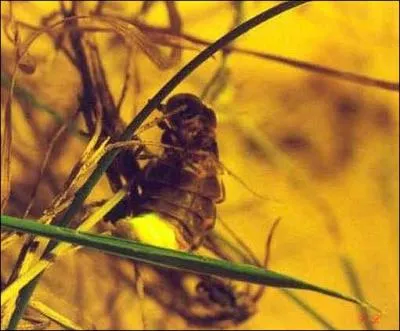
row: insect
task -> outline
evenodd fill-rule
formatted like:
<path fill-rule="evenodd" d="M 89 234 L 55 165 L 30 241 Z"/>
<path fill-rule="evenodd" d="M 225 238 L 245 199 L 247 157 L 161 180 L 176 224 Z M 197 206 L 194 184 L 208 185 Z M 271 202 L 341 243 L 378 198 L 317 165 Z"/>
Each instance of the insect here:
<path fill-rule="evenodd" d="M 227 282 L 223 280 L 213 277 L 215 278 L 205 279 L 199 282 L 196 287 L 197 297 L 202 301 L 204 305 L 212 305 L 213 317 L 208 319 L 217 322 L 221 322 L 237 324 L 244 321 L 255 313 L 256 302 L 261 292 L 258 291 L 253 294 L 249 289 L 243 290 L 239 290 Z"/>
<path fill-rule="evenodd" d="M 232 60 L 239 59 L 239 61 L 231 63 L 232 75 L 229 80 L 225 79 L 225 83 L 235 87 L 233 101 L 225 108 L 234 108 L 234 112 L 229 116 L 233 124 L 239 113 L 247 111 L 251 115 L 246 117 L 246 121 L 254 118 L 258 125 L 256 130 L 247 130 L 238 125 L 234 126 L 235 137 L 229 136 L 229 130 L 223 132 L 219 147 L 224 160 L 237 163 L 237 159 L 229 161 L 229 149 L 224 149 L 222 143 L 227 142 L 231 144 L 233 139 L 238 147 L 237 155 L 241 154 L 241 158 L 246 165 L 239 172 L 247 177 L 256 176 L 257 172 L 256 168 L 262 166 L 269 171 L 268 163 L 269 159 L 277 170 L 286 171 L 284 163 L 271 159 L 271 153 L 263 153 L 264 142 L 257 134 L 264 131 L 273 138 L 272 142 L 301 160 L 304 160 L 304 168 L 310 168 L 319 173 L 326 174 L 336 170 L 335 165 L 345 165 L 346 162 L 339 163 L 334 161 L 336 156 L 342 156 L 342 161 L 351 161 L 352 151 L 357 151 L 359 148 L 351 148 L 354 144 L 353 140 L 357 140 L 364 131 L 354 131 L 360 123 L 364 125 L 368 122 L 368 118 L 375 116 L 375 109 L 368 107 L 368 101 L 354 106 L 339 106 L 332 105 L 326 110 L 332 112 L 337 108 L 343 109 L 334 116 L 336 121 L 332 121 L 332 130 L 329 123 L 325 123 L 322 119 L 331 119 L 330 112 L 327 117 L 321 113 L 321 120 L 314 118 L 318 125 L 314 127 L 310 126 L 310 114 L 319 114 L 318 110 L 322 108 L 319 102 L 317 109 L 307 108 L 307 96 L 305 92 L 307 86 L 315 86 L 316 95 L 311 95 L 310 99 L 314 101 L 324 96 L 324 104 L 328 104 L 327 100 L 328 92 L 337 91 L 338 99 L 342 96 L 340 92 L 340 84 L 323 83 L 321 79 L 314 79 L 311 83 L 308 75 L 302 76 L 308 79 L 299 80 L 290 78 L 290 82 L 283 80 L 282 89 L 278 89 L 281 85 L 274 83 L 285 77 L 271 72 L 269 67 L 265 66 L 267 71 L 261 70 L 260 62 L 255 62 L 254 67 L 252 57 L 245 61 L 237 56 L 232 56 Z M 161 109 L 166 117 L 160 125 L 163 132 L 161 143 L 169 146 L 164 149 L 161 158 L 151 161 L 142 169 L 138 169 L 139 173 L 138 193 L 141 200 L 137 205 L 143 211 L 154 211 L 161 214 L 175 224 L 178 229 L 177 233 L 182 236 L 181 240 L 192 249 L 199 247 L 205 247 L 215 221 L 213 210 L 218 203 L 224 199 L 222 180 L 220 181 L 220 170 L 216 164 L 211 165 L 216 173 L 212 175 L 207 166 L 209 164 L 205 161 L 207 153 L 210 161 L 214 157 L 217 161 L 219 156 L 194 146 L 192 150 L 181 144 L 181 140 L 177 138 L 188 128 L 182 123 L 191 123 L 194 127 L 195 121 L 185 121 L 185 116 L 192 117 L 191 112 L 186 112 L 189 99 L 205 108 L 197 97 L 191 96 L 181 102 L 185 108 L 175 116 L 179 124 L 173 121 L 175 106 L 167 110 L 169 102 L 179 96 L 175 96 Z M 227 280 L 211 277 L 196 276 L 196 283 L 189 292 L 183 285 L 188 275 L 177 272 L 156 270 L 159 276 L 159 283 L 146 284 L 146 294 L 151 294 L 159 304 L 167 308 L 167 313 L 175 312 L 192 324 L 214 326 L 230 321 L 236 324 L 245 320 L 253 314 L 257 296 L 232 284 Z M 354 33 L 358 31 L 364 31 L 365 25 L 358 29 L 354 27 L 359 27 L 356 22 L 364 22 L 364 19 L 352 19 L 350 26 L 339 20 L 343 16 L 337 15 L 330 23 L 339 22 L 337 27 L 346 28 L 353 33 L 340 34 L 327 30 L 325 38 L 326 42 L 319 44 L 315 43 L 317 56 L 311 57 L 298 53 L 299 58 L 309 59 L 318 63 L 325 63 L 324 54 L 325 51 L 331 59 L 333 53 L 329 47 L 334 46 L 335 51 L 342 49 L 344 54 L 345 48 L 330 42 L 330 36 L 340 36 L 340 41 L 349 45 L 363 45 L 361 33 Z M 232 213 L 222 211 L 234 228 L 236 224 L 245 225 L 250 229 L 261 223 L 247 222 L 249 216 L 263 218 L 267 213 L 264 208 L 262 212 L 257 213 L 259 202 L 253 203 L 254 212 L 250 215 L 249 208 L 250 202 L 241 196 L 237 206 Z M 120 176 L 124 178 L 123 183 L 136 174 L 133 170 L 134 153 L 130 150 L 119 153 L 119 162 L 114 162 L 107 174 L 111 183 L 118 189 Z M 92 96 L 98 95 L 107 96 L 106 89 L 102 84 L 107 78 L 97 75 L 91 84 L 82 79 L 85 94 L 82 100 L 93 100 Z M 388 133 L 395 123 L 390 114 L 382 107 L 376 115 L 382 128 L 381 132 L 382 136 Z M 219 189 L 222 193 L 219 198 L 209 198 L 208 193 L 217 191 L 200 184 L 201 180 L 204 184 L 206 177 L 213 177 L 217 179 Z M 60 41 L 61 50 L 65 52 L 74 63 L 84 63 L 84 61 L 77 61 L 81 53 L 78 49 L 71 51 L 71 44 L 64 45 Z M 105 116 L 104 121 L 105 136 L 110 135 L 116 126 L 112 121 L 114 117 Z M 179 171 L 187 175 L 188 186 L 192 185 L 192 190 L 182 186 L 173 175 Z M 301 13 L 304 17 L 298 16 L 297 19 L 303 19 L 309 15 L 313 14 L 313 7 L 317 11 L 313 17 L 317 17 L 319 8 L 324 6 L 320 5 L 310 5 L 308 10 Z M 112 98 L 108 100 L 100 100 L 112 114 L 119 113 L 120 107 L 110 107 Z M 352 61 L 348 68 L 352 71 L 357 71 L 356 63 L 361 63 L 362 58 L 348 56 Z M 263 176 L 253 178 L 260 178 L 259 184 L 275 190 L 275 186 L 268 185 L 267 174 L 263 171 Z M 282 112 L 276 112 L 278 102 L 273 102 L 273 107 L 268 107 L 268 100 L 281 100 L 284 105 Z M 346 85 L 344 90 L 356 98 L 362 95 L 359 90 L 353 90 Z M 193 90 L 200 90 L 209 77 L 202 77 L 191 82 L 201 82 L 201 87 L 193 85 Z M 289 43 L 290 50 L 296 49 L 291 42 L 298 38 L 301 42 L 303 36 L 308 38 L 308 34 L 300 33 L 299 37 L 293 37 Z M 151 71 L 146 72 L 146 77 L 151 77 L 151 84 L 158 84 L 156 75 Z M 333 11 L 329 9 L 324 12 L 337 12 L 342 5 L 334 5 L 327 3 L 326 6 L 332 6 Z M 149 86 L 144 86 L 137 89 L 136 94 L 144 95 Z M 304 105 L 305 114 L 301 116 L 295 111 L 299 105 Z M 250 10 L 251 2 L 234 2 L 244 4 L 247 16 Z M 378 29 L 375 33 L 364 33 L 375 45 L 377 41 L 369 37 L 378 35 Z M 90 112 L 94 107 L 83 104 L 80 108 L 86 112 Z M 107 304 L 106 310 L 112 317 L 118 312 L 124 315 L 123 311 L 116 308 L 112 316 Z M 154 31 L 160 34 L 166 32 L 156 27 L 152 30 L 147 26 L 148 31 Z M 338 63 L 333 66 L 346 68 L 345 61 L 339 64 L 340 56 L 338 56 Z M 91 66 L 101 68 L 100 63 L 97 67 L 94 64 L 96 57 L 92 56 L 90 62 Z M 230 197 L 233 195 L 228 180 L 225 180 Z M 254 238 L 246 231 L 242 231 L 243 238 Z M 84 32 L 84 27 L 78 26 L 74 30 L 82 29 L 82 33 L 89 34 L 89 27 Z M 26 196 L 24 187 L 20 184 L 21 197 Z M 333 137 L 331 142 L 319 139 L 327 138 L 324 133 L 329 133 L 328 138 Z M 299 222 L 293 222 L 294 231 L 300 227 Z M 208 198 L 207 203 L 195 205 L 195 201 L 203 201 Z M 86 5 L 74 1 L 73 6 L 78 7 Z M 104 283 L 108 283 L 101 273 L 99 279 Z M 129 288 L 133 288 L 131 277 L 127 282 Z M 126 81 L 130 83 L 129 76 L 129 70 L 126 70 Z M 214 253 L 216 248 L 208 246 L 205 248 Z M 212 22 L 208 16 L 206 26 L 212 26 Z M 224 110 L 219 103 L 218 110 L 222 115 Z M 106 272 L 111 273 L 115 269 L 114 264 Z M 209 125 L 209 130 L 215 134 L 216 129 Z M 274 38 L 280 43 L 285 44 L 284 39 Z M 239 211 L 239 202 L 243 207 L 245 213 Z M 85 119 L 91 121 L 91 114 L 86 114 Z M 300 86 L 304 87 L 304 93 L 298 93 Z M 130 94 L 122 91 L 120 101 L 122 101 L 125 94 Z M 365 91 L 365 95 L 373 93 L 373 89 Z M 386 61 L 390 58 L 386 52 L 383 57 Z M 91 87 L 97 89 L 90 93 L 86 93 Z M 129 312 L 127 314 L 131 315 L 131 305 L 127 304 Z M 344 7 L 343 13 L 347 14 L 349 8 Z M 244 67 L 249 74 L 242 75 Z M 121 286 L 118 286 L 118 291 L 124 293 Z M 109 71 L 114 74 L 119 71 L 113 69 Z M 173 34 L 183 35 L 181 30 Z M 330 157 L 326 157 L 330 151 L 334 154 Z M 386 170 L 385 174 L 386 178 L 391 178 Z M 271 170 L 273 181 L 277 180 Z M 93 123 L 88 123 L 88 127 L 94 127 Z M 279 53 L 285 54 L 284 47 Z M 119 164 L 126 172 L 120 171 Z M 295 31 L 289 31 L 288 35 L 292 35 Z M 24 161 L 24 171 L 28 168 Z M 72 48 L 77 48 L 77 44 L 73 44 Z M 122 52 L 113 52 L 113 56 Z M 265 92 L 268 85 L 268 97 Z M 298 189 L 298 180 L 294 181 Z M 357 44 L 352 38 L 357 37 Z M 374 56 L 369 60 L 374 63 Z M 79 67 L 79 72 L 86 72 Z M 382 140 L 386 147 L 387 140 Z M 141 62 L 140 69 L 145 68 Z M 332 149 L 325 150 L 326 145 Z M 386 43 L 391 44 L 389 37 Z M 182 300 L 175 300 L 178 297 L 182 297 Z M 222 19 L 218 14 L 218 22 Z M 263 30 L 269 33 L 273 30 Z M 57 38 L 62 41 L 67 38 Z M 215 254 L 222 258 L 226 256 Z M 261 32 L 259 36 L 266 36 Z M 271 44 L 271 51 L 275 46 Z M 188 201 L 193 204 L 184 204 Z M 175 2 L 171 1 L 167 3 L 173 4 Z M 320 128 L 322 135 L 318 134 Z M 283 315 L 282 320 L 287 321 Z M 362 121 L 356 122 L 361 117 Z M 277 123 L 276 128 L 272 123 Z M 209 175 L 204 178 L 204 173 Z M 97 260 L 95 265 L 100 265 Z M 102 56 L 108 56 L 105 52 Z M 302 99 L 296 99 L 298 95 Z M 271 116 L 270 120 L 265 116 Z M 380 135 L 377 139 L 383 139 Z M 198 142 L 197 147 L 202 146 Z M 303 215 L 300 211 L 297 215 Z M 287 263 L 291 263 L 289 257 Z M 109 299 L 103 301 L 109 303 Z M 114 322 L 119 318 L 113 318 Z M 386 153 L 375 153 L 383 155 Z M 121 276 L 118 281 L 120 285 Z M 75 15 L 79 14 L 78 9 Z M 374 23 L 368 26 L 373 27 Z M 145 29 L 146 24 L 142 24 Z M 118 108 L 118 112 L 113 110 Z M 297 323 L 293 318 L 293 323 Z M 51 182 L 51 176 L 48 181 Z M 106 2 L 98 2 L 101 4 Z M 171 42 L 175 39 L 171 38 Z M 277 70 L 281 68 L 277 66 Z M 130 86 L 127 82 L 126 86 Z M 241 86 L 246 88 L 238 88 Z M 273 194 L 281 194 L 277 192 Z M 296 204 L 292 205 L 296 208 Z"/>
<path fill-rule="evenodd" d="M 200 279 L 192 290 L 187 290 L 184 286 L 185 282 L 191 275 L 175 272 L 158 270 L 163 282 L 147 284 L 146 289 L 146 294 L 153 298 L 163 307 L 170 312 L 174 312 L 186 320 L 189 324 L 204 327 L 228 327 L 240 324 L 256 313 L 256 303 L 259 298 L 258 291 L 253 291 L 249 288 L 241 289 L 231 284 L 226 280 L 213 277 L 199 277 Z M 179 296 L 179 300 L 175 299 Z"/>
<path fill-rule="evenodd" d="M 221 178 L 222 172 L 216 138 L 217 121 L 214 111 L 206 106 L 198 97 L 192 94 L 183 93 L 171 97 L 160 109 L 164 116 L 158 125 L 162 130 L 161 144 L 164 148 L 160 156 L 149 161 L 144 167 L 137 182 L 132 188 L 139 197 L 134 203 L 140 207 L 134 213 L 155 212 L 172 223 L 177 229 L 178 240 L 182 246 L 194 250 L 201 245 L 220 258 L 231 260 L 228 249 L 217 243 L 211 233 L 217 218 L 216 204 L 223 202 L 225 197 L 224 185 Z M 160 281 L 145 283 L 146 293 L 154 298 L 161 306 L 180 315 L 191 324 L 205 326 L 221 325 L 226 326 L 238 324 L 246 320 L 256 312 L 256 303 L 263 293 L 263 287 L 253 291 L 254 286 L 247 286 L 243 289 L 234 285 L 228 280 L 210 276 L 196 276 L 196 285 L 190 289 L 184 286 L 189 274 L 155 269 Z M 261 265 L 255 258 L 250 263 Z M 241 260 L 245 260 L 244 254 L 239 256 Z M 179 296 L 182 300 L 174 300 L 175 296 Z M 165 293 L 175 294 L 170 296 Z"/>
<path fill-rule="evenodd" d="M 265 287 L 248 284 L 242 284 L 218 277 L 201 275 L 196 276 L 180 272 L 156 268 L 155 271 L 159 274 L 155 281 L 145 284 L 146 294 L 155 299 L 162 307 L 179 315 L 190 324 L 205 327 L 231 327 L 244 322 L 257 312 L 257 303 L 264 293 Z M 225 245 L 222 243 L 227 243 L 226 239 L 218 235 L 213 231 L 206 235 L 203 244 L 205 248 L 220 258 L 235 261 L 252 264 L 266 268 L 269 260 L 271 240 L 279 220 L 276 220 L 271 230 L 266 243 L 264 264 L 260 262 L 254 255 L 247 245 L 234 235 L 235 247 L 233 251 L 229 244 Z M 187 286 L 188 280 L 195 278 L 195 285 Z M 181 298 L 176 301 L 176 297 Z"/>
<path fill-rule="evenodd" d="M 163 131 L 161 141 L 162 145 L 167 145 L 160 158 L 149 162 L 144 169 L 139 184 L 141 188 L 141 209 L 156 212 L 167 218 L 179 228 L 180 241 L 184 240 L 192 250 L 201 244 L 206 233 L 214 227 L 216 216 L 216 204 L 222 202 L 225 196 L 223 183 L 220 177 L 220 171 L 218 161 L 219 154 L 216 139 L 216 117 L 214 111 L 203 104 L 200 99 L 191 94 L 179 94 L 170 98 L 164 107 L 160 109 L 167 117 L 158 124 Z M 184 107 L 183 111 L 167 116 L 180 107 Z"/>

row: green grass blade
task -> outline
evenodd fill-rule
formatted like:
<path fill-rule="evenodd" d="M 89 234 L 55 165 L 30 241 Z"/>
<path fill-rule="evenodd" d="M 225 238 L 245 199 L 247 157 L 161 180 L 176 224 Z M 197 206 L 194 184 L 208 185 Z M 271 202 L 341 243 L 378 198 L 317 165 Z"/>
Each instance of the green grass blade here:
<path fill-rule="evenodd" d="M 8 216 L 1 216 L 1 226 L 6 227 L 12 230 L 26 232 L 47 237 L 59 241 L 63 241 L 103 251 L 107 253 L 158 266 L 189 272 L 221 276 L 248 282 L 276 287 L 300 289 L 313 291 L 355 303 L 365 305 L 364 303 L 356 299 L 325 288 L 320 287 L 288 276 L 251 265 L 234 263 L 228 261 L 215 259 L 139 243 L 132 241 L 114 237 L 80 232 L 74 230 L 56 226 L 49 225 L 45 225 L 29 220 L 24 220 Z"/>
<path fill-rule="evenodd" d="M 288 297 L 296 304 L 307 314 L 323 327 L 328 330 L 336 330 L 337 328 L 332 325 L 327 319 L 315 310 L 315 309 L 305 302 L 291 291 L 285 288 L 280 288 L 283 294 Z M 221 244 L 226 245 L 231 250 L 235 252 L 239 256 L 240 256 L 245 263 L 249 262 L 249 263 L 257 261 L 256 259 L 249 256 L 249 253 L 246 253 L 240 245 L 235 245 L 225 238 L 221 234 L 214 231 L 212 234 L 213 237 L 221 242 Z M 365 309 L 363 306 L 359 309 Z M 362 300 L 362 298 L 359 299 Z"/>

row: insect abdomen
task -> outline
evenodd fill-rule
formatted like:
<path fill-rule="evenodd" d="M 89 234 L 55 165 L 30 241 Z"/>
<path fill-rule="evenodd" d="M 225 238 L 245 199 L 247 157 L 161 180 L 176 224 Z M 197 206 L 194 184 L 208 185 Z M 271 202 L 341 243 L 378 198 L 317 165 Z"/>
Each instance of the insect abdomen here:
<path fill-rule="evenodd" d="M 205 177 L 201 178 L 197 177 L 192 173 L 179 168 L 175 168 L 160 162 L 155 162 L 147 167 L 142 185 L 144 200 L 142 204 L 142 208 L 156 212 L 175 220 L 182 233 L 184 240 L 195 247 L 199 245 L 204 234 L 208 231 L 213 228 L 216 217 L 216 209 L 215 205 L 222 197 L 222 192 L 216 176 Z"/>

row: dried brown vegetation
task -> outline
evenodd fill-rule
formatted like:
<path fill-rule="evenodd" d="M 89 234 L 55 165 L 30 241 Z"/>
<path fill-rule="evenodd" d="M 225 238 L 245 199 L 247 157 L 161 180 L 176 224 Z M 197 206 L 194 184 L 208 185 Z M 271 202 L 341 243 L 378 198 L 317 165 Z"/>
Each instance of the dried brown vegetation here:
<path fill-rule="evenodd" d="M 176 88 L 176 93 L 193 93 L 215 112 L 219 126 L 212 128 L 212 144 L 218 142 L 218 152 L 211 151 L 220 163 L 214 165 L 211 177 L 219 180 L 221 170 L 226 188 L 226 201 L 218 205 L 218 213 L 240 237 L 239 241 L 231 236 L 217 218 L 215 229 L 231 239 L 227 242 L 210 230 L 215 220 L 214 210 L 203 217 L 199 232 L 179 230 L 187 242 L 204 230 L 191 244 L 202 254 L 261 266 L 269 229 L 277 218 L 281 218 L 272 262 L 275 268 L 342 288 L 349 286 L 340 264 L 344 258 L 351 258 L 358 272 L 353 289 L 361 284 L 367 298 L 385 310 L 386 314 L 378 320 L 382 329 L 398 326 L 398 271 L 398 224 L 398 31 L 397 3 L 316 3 L 306 5 L 251 32 L 210 59 Z M 2 213 L 49 223 L 60 219 L 107 149 L 106 144 L 116 141 L 137 113 L 163 84 L 206 45 L 247 18 L 274 4 L 249 1 L 186 4 L 182 2 L 90 2 L 42 2 L 1 3 L 2 27 L 2 165 Z M 135 270 L 128 261 L 82 250 L 62 258 L 44 274 L 29 309 L 43 311 L 37 300 L 84 328 L 187 328 L 194 327 L 279 328 L 320 327 L 318 323 L 272 289 L 262 296 L 262 289 L 242 283 L 141 266 Z M 188 129 L 187 122 L 171 135 L 171 115 L 161 112 L 151 116 L 128 147 L 123 148 L 72 223 L 77 228 L 97 204 L 129 184 L 130 194 L 104 219 L 113 222 L 131 212 L 159 209 L 140 203 L 155 171 L 162 172 L 160 158 L 185 160 L 174 135 Z M 37 254 L 46 243 L 2 231 L 2 289 L 24 272 L 24 266 L 14 267 L 16 259 Z M 303 295 L 342 327 L 371 326 L 370 318 L 361 317 L 343 304 Z M 31 327 L 63 328 L 57 323 L 48 324 L 28 313 L 23 321 Z M 95 226 L 100 233 L 108 230 L 111 223 L 101 222 Z M 165 176 L 168 185 L 177 188 L 171 177 Z M 204 170 L 206 162 L 202 163 L 191 174 Z M 150 196 L 167 195 L 151 189 Z M 176 117 L 181 119 L 186 110 L 178 110 Z M 187 226 L 189 220 L 178 217 L 178 221 Z M 198 184 L 200 176 L 191 176 L 192 182 Z M 200 210 L 192 207 L 187 208 L 193 215 Z M 212 196 L 211 207 L 220 200 Z M 198 188 L 194 195 L 206 195 Z"/>

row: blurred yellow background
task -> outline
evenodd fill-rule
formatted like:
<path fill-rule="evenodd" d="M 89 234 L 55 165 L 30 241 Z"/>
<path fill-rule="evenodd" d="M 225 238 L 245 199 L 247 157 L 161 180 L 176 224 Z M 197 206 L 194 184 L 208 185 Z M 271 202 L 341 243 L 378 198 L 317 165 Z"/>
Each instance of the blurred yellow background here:
<path fill-rule="evenodd" d="M 228 77 L 226 89 L 210 104 L 218 116 L 218 140 L 221 161 L 252 189 L 271 200 L 260 200 L 229 175 L 223 176 L 227 198 L 218 208 L 219 216 L 231 226 L 262 260 L 268 231 L 275 218 L 281 218 L 272 246 L 271 269 L 347 294 L 353 294 L 339 258 L 344 256 L 351 260 L 367 300 L 385 312 L 373 326 L 377 329 L 399 329 L 399 324 L 398 147 L 399 93 L 344 81 L 234 52 L 227 59 Z M 310 2 L 283 14 L 245 34 L 235 42 L 235 46 L 288 57 L 389 81 L 399 82 L 399 2 Z M 82 250 L 76 255 L 63 259 L 46 273 L 36 295 L 83 326 L 94 322 L 98 329 L 140 329 L 140 308 L 154 326 L 188 328 L 183 321 L 165 319 L 152 302 L 140 303 L 130 282 L 134 274 L 130 264 L 116 258 Z M 10 203 L 9 214 L 21 216 L 27 199 L 17 192 L 30 192 L 44 154 L 43 149 L 56 125 L 52 117 L 33 108 L 27 116 L 16 101 L 13 110 L 13 199 Z M 19 75 L 16 83 L 30 90 L 41 103 L 49 105 L 64 117 L 75 110 L 79 88 L 79 77 L 65 57 L 55 51 L 49 37 L 41 36 L 29 51 L 39 62 L 34 75 Z M 268 288 L 257 307 L 259 312 L 236 329 L 322 329 L 319 324 L 285 296 L 279 289 Z M 231 2 L 178 2 L 177 7 L 182 19 L 184 33 L 213 42 L 231 28 L 234 12 Z M 121 115 L 127 123 L 137 111 L 186 63 L 199 51 L 185 49 L 181 62 L 171 69 L 160 71 L 144 54 L 138 55 L 141 90 L 136 96 L 130 89 Z M 298 295 L 322 314 L 339 329 L 363 329 L 359 313 L 355 305 L 318 294 L 298 291 Z M 110 35 L 96 33 L 111 90 L 118 98 L 124 77 L 125 59 L 122 45 L 110 46 Z M 85 146 L 77 139 L 71 138 L 64 142 L 57 163 L 51 164 L 51 172 L 58 186 L 64 181 Z M 220 64 L 220 53 L 204 64 L 177 87 L 174 93 L 188 92 L 200 95 Z M 37 26 L 42 17 L 59 8 L 57 2 L 15 2 L 14 18 Z M 141 2 L 106 1 L 105 11 L 110 14 L 132 15 L 139 10 Z M 146 16 L 146 24 L 167 27 L 165 4 L 157 1 Z M 243 19 L 247 19 L 279 2 L 243 1 Z M 32 215 L 38 216 L 51 200 L 51 185 L 42 185 Z M 10 70 L 11 45 L 5 40 L 2 30 L 2 70 Z M 104 179 L 90 197 L 91 201 L 108 197 L 111 193 Z M 28 123 L 28 117 L 32 117 L 37 125 L 36 133 Z M 2 15 L 8 13 L 7 3 L 2 2 Z M 90 8 L 94 3 L 86 2 L 83 6 Z M 36 139 L 43 136 L 41 144 Z"/>

